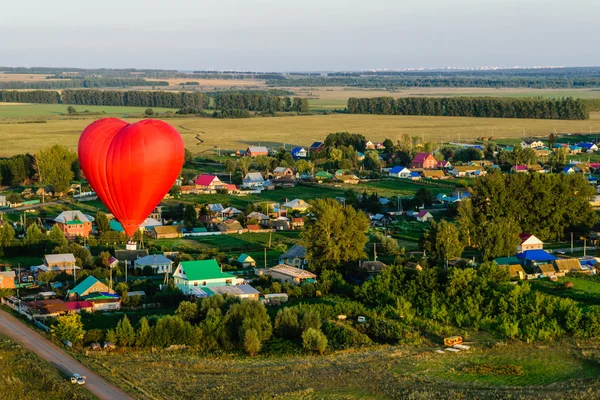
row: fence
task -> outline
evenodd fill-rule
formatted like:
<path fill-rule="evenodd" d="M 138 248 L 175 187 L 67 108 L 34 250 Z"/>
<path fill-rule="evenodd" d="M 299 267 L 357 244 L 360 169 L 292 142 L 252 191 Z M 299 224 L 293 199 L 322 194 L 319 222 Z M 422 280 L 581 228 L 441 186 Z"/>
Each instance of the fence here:
<path fill-rule="evenodd" d="M 596 250 L 597 246 L 587 246 L 585 247 L 577 247 L 569 248 L 547 249 L 545 250 L 549 253 L 563 253 L 561 252 L 568 253 L 582 251 L 587 250 L 585 251 L 589 251 Z"/>

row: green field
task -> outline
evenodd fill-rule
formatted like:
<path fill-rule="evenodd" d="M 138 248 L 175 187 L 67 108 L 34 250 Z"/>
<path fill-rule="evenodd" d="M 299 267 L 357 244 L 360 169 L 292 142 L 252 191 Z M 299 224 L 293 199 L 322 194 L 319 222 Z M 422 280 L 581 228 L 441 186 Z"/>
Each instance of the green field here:
<path fill-rule="evenodd" d="M 0 103 L 0 118 L 15 117 L 38 117 L 59 116 L 67 113 L 67 109 L 70 105 L 58 104 L 4 104 Z M 75 109 L 79 112 L 87 110 L 94 113 L 105 112 L 106 116 L 117 117 L 124 117 L 131 114 L 143 114 L 148 107 L 105 106 L 75 105 Z M 175 112 L 177 109 L 157 108 L 152 108 L 156 112 L 163 112 L 170 111 Z M 72 118 L 82 118 L 86 116 L 73 116 Z M 100 118 L 98 115 L 96 118 Z"/>
<path fill-rule="evenodd" d="M 55 400 L 78 399 L 96 399 L 93 395 L 83 388 L 73 384 L 57 372 L 55 368 L 1 334 L 0 336 L 0 386 L 1 390 L 0 397 L 4 400 L 19 400 L 36 399 Z"/>
<path fill-rule="evenodd" d="M 532 287 L 537 290 L 560 297 L 570 298 L 585 305 L 596 305 L 596 306 L 600 305 L 600 281 L 592 281 L 588 279 L 568 276 L 559 278 L 558 282 L 553 282 L 548 279 L 539 279 L 531 281 Z M 565 282 L 573 282 L 573 287 L 567 289 L 563 286 Z"/>
<path fill-rule="evenodd" d="M 594 360 L 597 355 L 597 345 L 561 343 L 540 347 L 529 345 L 509 345 L 487 349 L 475 343 L 469 352 L 437 354 L 431 349 L 411 349 L 399 347 L 375 346 L 359 350 L 333 352 L 321 357 L 294 355 L 262 356 L 250 358 L 233 354 L 220 356 L 204 355 L 191 351 L 136 352 L 104 354 L 90 353 L 81 360 L 109 379 L 142 399 L 194 399 L 201 393 L 204 399 L 234 398 L 239 399 L 378 399 L 401 398 L 424 399 L 505 399 L 510 392 L 510 398 L 529 399 L 537 398 L 554 399 L 570 398 L 585 399 L 598 398 L 600 368 Z"/>

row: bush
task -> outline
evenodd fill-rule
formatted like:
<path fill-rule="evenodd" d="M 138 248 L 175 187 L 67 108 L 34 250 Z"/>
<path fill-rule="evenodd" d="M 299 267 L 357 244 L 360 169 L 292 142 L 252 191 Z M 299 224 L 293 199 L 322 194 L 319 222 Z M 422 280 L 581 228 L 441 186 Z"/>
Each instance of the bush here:
<path fill-rule="evenodd" d="M 330 344 L 333 348 L 340 349 L 364 346 L 372 343 L 371 339 L 366 335 L 361 333 L 351 326 L 351 325 L 340 322 L 325 321 L 323 325 L 323 332 L 326 336 Z"/>
<path fill-rule="evenodd" d="M 319 312 L 316 310 L 308 309 L 302 314 L 302 318 L 300 323 L 300 327 L 303 332 L 310 328 L 318 330 L 321 328 L 321 318 Z"/>
<path fill-rule="evenodd" d="M 83 341 L 86 344 L 88 344 L 96 342 L 101 343 L 104 339 L 104 334 L 102 330 L 100 329 L 91 329 L 85 333 Z"/>
<path fill-rule="evenodd" d="M 255 355 L 260 351 L 261 345 L 257 331 L 254 329 L 250 329 L 245 332 L 244 341 L 243 346 L 244 344 L 244 351 L 251 357 Z"/>
<path fill-rule="evenodd" d="M 286 307 L 287 308 L 280 309 L 276 315 L 274 328 L 276 336 L 283 338 L 290 339 L 298 337 L 300 333 L 300 325 L 298 319 L 298 314 L 297 310 L 292 308 Z"/>
<path fill-rule="evenodd" d="M 327 347 L 328 342 L 326 336 L 319 330 L 312 328 L 308 328 L 302 335 L 303 347 L 306 351 L 311 352 L 318 352 L 319 354 L 323 354 Z"/>

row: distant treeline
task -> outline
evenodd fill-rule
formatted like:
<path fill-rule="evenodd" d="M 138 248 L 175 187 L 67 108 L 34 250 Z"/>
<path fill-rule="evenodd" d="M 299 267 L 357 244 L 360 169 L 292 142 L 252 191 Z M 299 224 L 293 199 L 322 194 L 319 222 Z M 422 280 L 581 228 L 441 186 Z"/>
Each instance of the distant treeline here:
<path fill-rule="evenodd" d="M 590 111 L 600 111 L 600 98 L 596 99 L 582 99 L 582 100 L 586 105 Z"/>
<path fill-rule="evenodd" d="M 305 113 L 309 112 L 308 99 L 295 97 L 294 98 L 273 96 L 257 93 L 250 93 L 246 94 L 238 93 L 223 93 L 213 97 L 214 101 L 214 108 L 220 110 L 234 110 L 232 109 L 255 111 L 273 114 L 277 112 L 287 112 L 292 111 L 301 113 Z"/>
<path fill-rule="evenodd" d="M 0 82 L 0 89 L 54 89 L 77 88 L 93 88 L 116 87 L 156 86 L 167 86 L 170 84 L 165 81 L 149 81 L 139 78 L 103 78 L 81 79 L 71 79 L 68 77 L 62 77 L 58 80 L 44 80 L 27 82 L 21 81 Z"/>
<path fill-rule="evenodd" d="M 377 97 L 375 98 L 350 98 L 347 104 L 348 112 L 356 114 L 409 115 L 483 117 L 494 118 L 521 118 L 546 119 L 580 120 L 589 118 L 589 109 L 583 101 L 573 98 L 545 100 L 547 99 L 530 99 L 478 97 L 426 98 L 405 98 Z"/>
<path fill-rule="evenodd" d="M 7 102 L 81 105 L 154 107 L 183 109 L 187 108 L 196 110 L 211 109 L 228 111 L 235 110 L 245 110 L 271 114 L 278 112 L 295 112 L 304 113 L 309 112 L 308 100 L 303 98 L 278 97 L 269 92 L 246 93 L 236 92 L 220 92 L 208 94 L 193 92 L 140 91 L 86 90 L 75 90 L 67 89 L 59 93 L 55 91 L 0 91 L 0 102 Z"/>
<path fill-rule="evenodd" d="M 271 85 L 295 87 L 351 86 L 350 87 L 393 89 L 398 88 L 421 87 L 466 87 L 495 89 L 500 88 L 524 88 L 541 89 L 546 88 L 563 89 L 595 88 L 600 87 L 600 77 L 542 77 L 496 76 L 491 77 L 455 76 L 444 77 L 408 76 L 351 76 L 343 77 L 329 76 L 325 77 L 312 77 L 267 81 Z"/>

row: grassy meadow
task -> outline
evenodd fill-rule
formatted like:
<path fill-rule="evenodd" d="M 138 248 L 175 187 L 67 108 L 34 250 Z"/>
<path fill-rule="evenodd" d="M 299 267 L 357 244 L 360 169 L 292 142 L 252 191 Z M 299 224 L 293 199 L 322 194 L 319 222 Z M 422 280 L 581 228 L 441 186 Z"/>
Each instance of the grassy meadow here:
<path fill-rule="evenodd" d="M 78 399 L 93 399 L 97 398 L 83 388 L 72 384 L 49 364 L 4 336 L 0 334 L 0 386 L 2 390 L 0 397 L 4 400 L 17 400 L 36 399 L 55 400 Z"/>
<path fill-rule="evenodd" d="M 356 115 L 343 114 L 241 119 L 188 118 L 176 117 L 165 119 L 180 131 L 187 147 L 195 153 L 216 153 L 218 148 L 225 150 L 243 149 L 250 145 L 260 144 L 270 146 L 309 146 L 312 142 L 323 140 L 328 133 L 345 131 L 362 134 L 372 141 L 383 141 L 386 137 L 396 141 L 404 134 L 420 137 L 426 141 L 451 141 L 493 136 L 497 138 L 520 138 L 526 136 L 545 136 L 552 132 L 600 132 L 600 112 L 594 112 L 589 120 L 577 121 L 451 117 Z M 0 156 L 8 156 L 25 152 L 36 153 L 42 145 L 61 144 L 75 150 L 81 132 L 87 125 L 101 116 L 76 116 L 70 117 L 52 116 L 52 111 L 57 114 L 67 112 L 64 105 L 0 105 L 0 136 L 4 140 L 0 150 Z M 122 117 L 128 114 L 140 113 L 144 109 L 133 107 L 98 107 L 98 111 L 106 111 L 108 116 Z M 81 111 L 93 108 L 80 106 Z M 196 140 L 197 135 L 203 142 Z"/>
<path fill-rule="evenodd" d="M 533 398 L 558 399 L 591 399 L 600 397 L 598 390 L 600 369 L 596 361 L 598 356 L 597 344 L 565 344 L 551 348 L 521 344 L 487 347 L 476 344 L 468 352 L 437 354 L 430 348 L 409 349 L 402 347 L 376 346 L 355 350 L 331 352 L 322 357 L 293 354 L 269 358 L 267 347 L 264 355 L 253 358 L 234 355 L 222 356 L 203 355 L 192 351 L 111 353 L 107 354 L 91 353 L 81 358 L 84 363 L 141 399 L 195 399 L 200 392 L 205 399 L 233 398 L 240 399 L 378 399 L 401 398 L 424 399 L 448 399 L 465 398 L 474 399 Z"/>

